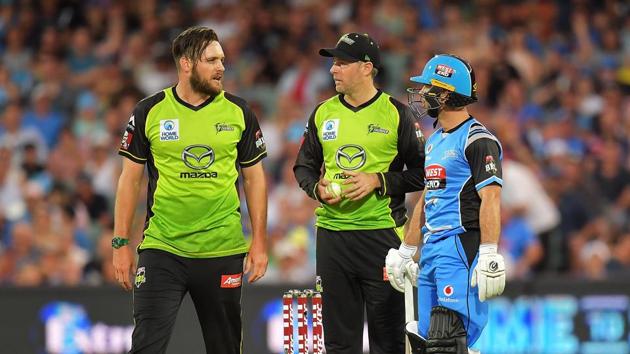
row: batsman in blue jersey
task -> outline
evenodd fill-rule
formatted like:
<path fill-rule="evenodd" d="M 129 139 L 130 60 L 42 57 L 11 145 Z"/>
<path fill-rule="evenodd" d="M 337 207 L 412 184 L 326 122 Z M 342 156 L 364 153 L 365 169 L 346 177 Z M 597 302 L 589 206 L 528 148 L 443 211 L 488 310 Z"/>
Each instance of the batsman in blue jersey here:
<path fill-rule="evenodd" d="M 477 353 L 473 348 L 487 322 L 488 306 L 484 301 L 503 292 L 505 284 L 505 267 L 503 257 L 497 252 L 500 230 L 500 198 L 502 182 L 501 157 L 501 143 L 483 125 L 468 113 L 466 106 L 477 101 L 475 77 L 472 67 L 458 56 L 441 54 L 430 59 L 419 76 L 412 77 L 411 81 L 419 84 L 417 88 L 408 89 L 410 107 L 417 115 L 435 117 L 438 128 L 425 143 L 425 189 L 415 209 L 405 238 L 399 249 L 390 249 L 386 259 L 386 270 L 392 287 L 404 292 L 404 277 L 408 276 L 417 282 L 419 322 L 408 322 L 406 329 L 414 353 L 454 353 L 458 354 Z M 423 244 L 420 257 L 420 266 L 413 260 L 422 236 Z"/>

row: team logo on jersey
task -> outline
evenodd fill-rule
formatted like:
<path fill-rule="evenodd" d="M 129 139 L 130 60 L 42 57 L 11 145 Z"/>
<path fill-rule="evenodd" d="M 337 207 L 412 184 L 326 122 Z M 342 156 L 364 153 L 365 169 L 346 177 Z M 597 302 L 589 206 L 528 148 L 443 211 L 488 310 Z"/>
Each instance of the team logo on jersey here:
<path fill-rule="evenodd" d="M 442 64 L 440 64 L 436 66 L 435 73 L 436 74 L 441 76 L 450 78 L 453 74 L 456 71 L 450 67 L 447 66 Z"/>
<path fill-rule="evenodd" d="M 221 278 L 221 283 L 220 287 L 223 288 L 237 288 L 241 286 L 242 280 L 242 273 L 237 273 L 239 274 L 222 275 Z"/>
<path fill-rule="evenodd" d="M 454 293 L 454 289 L 452 285 L 446 285 L 443 289 L 443 294 L 448 297 L 452 296 Z"/>
<path fill-rule="evenodd" d="M 225 123 L 216 123 L 215 126 L 216 132 L 217 134 L 224 131 L 234 131 L 234 127 L 232 125 Z"/>
<path fill-rule="evenodd" d="M 322 139 L 323 141 L 334 140 L 337 138 L 339 125 L 339 119 L 330 119 L 325 121 L 324 120 L 322 127 Z"/>
<path fill-rule="evenodd" d="M 447 181 L 446 176 L 446 169 L 442 166 L 437 164 L 433 164 L 426 167 L 425 170 L 426 187 L 430 190 L 445 189 Z"/>
<path fill-rule="evenodd" d="M 121 149 L 125 150 L 129 150 L 128 149 L 131 143 L 133 137 L 133 133 L 126 130 L 124 133 L 121 143 Z"/>
<path fill-rule="evenodd" d="M 495 174 L 497 173 L 497 169 L 494 159 L 495 158 L 491 155 L 487 155 L 485 158 L 485 171 L 489 173 Z"/>
<path fill-rule="evenodd" d="M 262 130 L 261 132 L 259 128 L 254 135 L 256 139 L 255 145 L 256 143 L 256 149 L 264 150 L 265 148 L 265 139 L 262 134 Z"/>
<path fill-rule="evenodd" d="M 129 120 L 124 133 L 121 143 L 121 149 L 125 150 L 129 150 L 128 149 L 131 144 L 131 143 L 135 129 L 135 117 L 136 116 L 132 115 Z"/>
<path fill-rule="evenodd" d="M 442 292 L 444 296 L 440 296 L 439 295 L 438 300 L 443 303 L 458 303 L 459 299 L 455 297 L 456 298 L 453 297 L 454 293 L 454 288 L 452 285 L 448 284 L 442 290 Z"/>
<path fill-rule="evenodd" d="M 455 158 L 457 157 L 457 152 L 454 150 L 448 150 L 444 151 L 444 154 L 442 159 Z"/>
<path fill-rule="evenodd" d="M 129 120 L 128 123 L 127 128 L 126 126 L 126 131 L 131 131 L 132 133 L 135 129 L 135 115 L 132 115 Z"/>
<path fill-rule="evenodd" d="M 369 124 L 368 127 L 368 134 L 373 133 L 389 134 L 389 130 L 382 128 L 376 124 Z"/>
<path fill-rule="evenodd" d="M 146 282 L 146 274 L 145 267 L 139 267 L 137 270 L 135 278 L 135 284 L 136 288 L 139 288 L 141 285 L 142 284 Z"/>
<path fill-rule="evenodd" d="M 179 141 L 179 119 L 168 119 L 166 120 L 160 120 L 160 141 Z"/>
<path fill-rule="evenodd" d="M 181 158 L 185 165 L 190 168 L 196 170 L 203 170 L 208 168 L 214 163 L 215 159 L 215 154 L 212 148 L 206 145 L 197 144 L 187 146 L 182 152 Z"/>
<path fill-rule="evenodd" d="M 356 170 L 360 168 L 365 165 L 367 158 L 366 152 L 361 146 L 352 144 L 348 144 L 340 147 L 337 151 L 335 157 L 337 166 L 341 169 L 346 170 Z"/>

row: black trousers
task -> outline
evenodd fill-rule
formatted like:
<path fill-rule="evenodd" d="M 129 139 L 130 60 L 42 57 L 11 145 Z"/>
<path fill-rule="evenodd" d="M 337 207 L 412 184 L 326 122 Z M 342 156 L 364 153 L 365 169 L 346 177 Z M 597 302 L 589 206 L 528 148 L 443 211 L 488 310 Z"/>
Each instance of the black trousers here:
<path fill-rule="evenodd" d="M 326 350 L 328 354 L 361 354 L 364 322 L 364 313 L 367 314 L 370 354 L 396 354 L 404 352 L 404 295 L 394 289 L 384 277 L 385 256 L 390 248 L 398 248 L 401 241 L 393 229 L 354 231 L 333 231 L 318 227 L 316 258 L 317 275 L 321 277 L 323 306 L 322 312 Z"/>
<path fill-rule="evenodd" d="M 223 257 L 196 259 L 182 257 L 160 250 L 148 249 L 140 252 L 133 294 L 133 307 L 135 327 L 133 331 L 131 353 L 153 354 L 166 352 L 167 347 L 181 302 L 186 293 L 190 292 L 201 326 L 207 353 L 241 354 L 241 284 L 244 254 Z"/>

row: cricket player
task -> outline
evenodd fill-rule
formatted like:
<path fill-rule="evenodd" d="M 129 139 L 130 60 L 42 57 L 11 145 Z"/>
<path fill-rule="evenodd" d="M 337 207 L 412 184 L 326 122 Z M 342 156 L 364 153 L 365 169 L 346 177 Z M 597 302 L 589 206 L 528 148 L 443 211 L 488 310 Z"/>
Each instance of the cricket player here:
<path fill-rule="evenodd" d="M 133 289 L 133 314 L 135 326 L 132 337 L 131 353 L 165 353 L 180 304 L 186 293 L 190 293 L 200 322 L 207 353 L 237 354 L 242 352 L 241 287 L 244 272 L 249 274 L 249 282 L 255 281 L 264 275 L 267 266 L 266 227 L 267 196 L 265 177 L 261 161 L 266 155 L 266 148 L 257 119 L 244 100 L 224 91 L 222 86 L 224 53 L 215 32 L 208 27 L 191 27 L 180 34 L 173 42 L 173 54 L 179 77 L 178 83 L 138 102 L 128 123 L 119 151 L 124 160 L 116 196 L 113 262 L 117 279 L 124 289 Z M 134 283 L 130 282 L 130 274 L 134 269 L 134 258 L 128 241 L 145 164 L 148 170 L 148 189 L 147 214 L 142 241 L 138 248 L 139 258 Z M 243 236 L 237 180 L 241 174 L 253 231 L 251 245 Z"/>
<path fill-rule="evenodd" d="M 404 241 L 398 249 L 391 249 L 386 258 L 386 266 L 391 285 L 400 291 L 404 290 L 404 276 L 408 275 L 417 282 L 419 321 L 407 323 L 406 330 L 415 353 L 450 353 L 463 354 L 476 352 L 473 347 L 487 322 L 488 306 L 485 300 L 501 294 L 505 285 L 505 269 L 503 257 L 497 251 L 500 229 L 501 157 L 501 145 L 496 137 L 467 112 L 466 106 L 477 101 L 474 70 L 466 61 L 453 55 L 439 54 L 429 60 L 420 75 L 410 78 L 421 87 L 408 89 L 410 106 L 417 115 L 435 117 L 440 127 L 428 138 L 425 147 L 425 189 L 422 197 L 416 206 Z M 424 243 L 420 258 L 420 268 L 413 260 L 421 235 Z"/>
<path fill-rule="evenodd" d="M 399 248 L 402 236 L 402 226 L 406 223 L 405 193 L 423 190 L 423 138 L 419 126 L 409 108 L 375 86 L 374 81 L 381 64 L 379 47 L 374 39 L 363 33 L 348 33 L 340 38 L 335 48 L 321 49 L 320 55 L 334 58 L 330 71 L 338 94 L 319 104 L 310 116 L 294 168 L 296 178 L 301 188 L 311 197 L 322 203 L 317 210 L 316 270 L 323 287 L 323 320 L 326 351 L 330 354 L 361 354 L 365 312 L 367 317 L 371 354 L 400 354 L 404 349 L 404 297 L 389 285 L 384 272 L 384 258 L 390 248 Z"/>

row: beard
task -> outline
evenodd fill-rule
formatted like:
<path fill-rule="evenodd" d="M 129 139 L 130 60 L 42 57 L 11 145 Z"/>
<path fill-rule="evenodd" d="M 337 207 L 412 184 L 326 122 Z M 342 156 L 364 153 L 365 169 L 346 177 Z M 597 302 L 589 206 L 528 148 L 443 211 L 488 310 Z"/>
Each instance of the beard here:
<path fill-rule="evenodd" d="M 222 90 L 222 85 L 221 81 L 218 81 L 218 85 L 213 83 L 215 81 L 206 80 L 200 76 L 195 65 L 192 70 L 191 77 L 189 78 L 189 82 L 191 87 L 194 91 L 204 95 L 210 96 L 214 96 L 219 94 Z"/>

